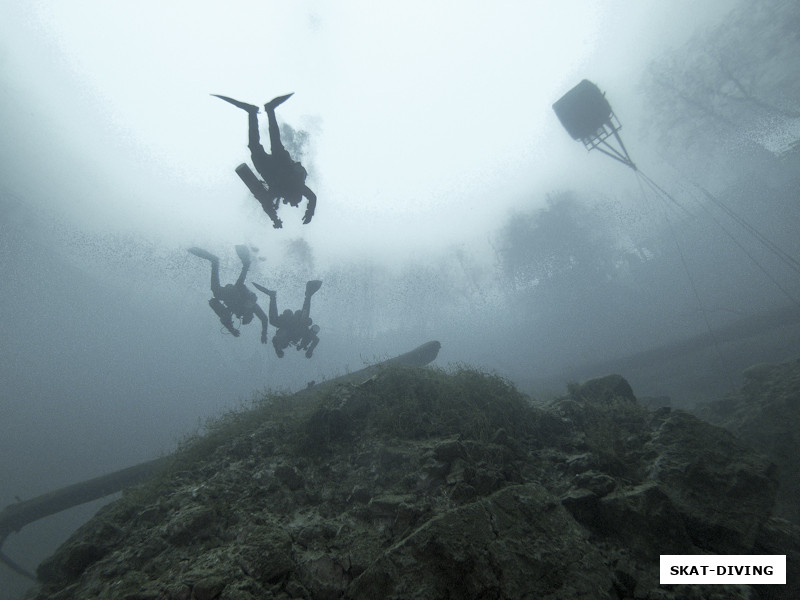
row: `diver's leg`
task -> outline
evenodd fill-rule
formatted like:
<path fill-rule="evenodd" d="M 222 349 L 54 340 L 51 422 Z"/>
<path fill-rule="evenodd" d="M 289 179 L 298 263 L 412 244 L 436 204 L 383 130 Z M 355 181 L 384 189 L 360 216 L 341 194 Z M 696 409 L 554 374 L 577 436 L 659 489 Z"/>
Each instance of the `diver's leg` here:
<path fill-rule="evenodd" d="M 272 185 L 274 178 L 274 158 L 266 152 L 260 141 L 259 128 L 257 111 L 248 111 L 248 147 L 250 151 L 253 164 L 258 172 L 268 185 Z M 270 119 L 270 138 L 273 151 L 276 147 L 272 140 L 273 136 L 272 131 L 272 122 L 275 118 L 273 112 Z M 261 198 L 257 197 L 262 205 L 272 219 L 276 228 L 281 227 L 278 223 L 269 212 Z M 282 149 L 280 142 L 279 132 L 278 135 L 278 147 Z"/>
<path fill-rule="evenodd" d="M 251 152 L 251 156 L 259 152 L 266 153 L 260 142 L 260 135 L 257 114 L 257 112 L 248 111 L 248 147 Z"/>
<path fill-rule="evenodd" d="M 276 291 L 270 290 L 266 290 L 266 292 L 270 298 L 269 309 L 268 307 L 269 315 L 269 320 L 277 329 L 278 314 L 277 310 L 276 295 Z"/>
<path fill-rule="evenodd" d="M 221 287 L 219 277 L 219 260 L 215 257 L 211 262 L 211 290 L 215 298 L 221 294 Z"/>
<path fill-rule="evenodd" d="M 256 147 L 261 149 L 258 127 L 258 122 L 257 115 L 259 111 L 258 106 L 252 105 L 236 100 L 232 98 L 220 95 L 212 94 L 212 95 L 248 112 L 248 146 L 252 153 Z"/>
<path fill-rule="evenodd" d="M 213 95 L 235 106 L 244 110 L 248 113 L 248 147 L 251 153 L 251 158 L 256 169 L 263 178 L 269 183 L 272 178 L 271 174 L 272 166 L 271 167 L 272 157 L 265 150 L 260 142 L 260 137 L 258 119 L 259 107 L 238 101 L 227 96 Z M 245 181 L 251 189 L 251 192 L 253 189 L 249 183 Z M 271 118 L 274 120 L 274 110 Z M 275 226 L 280 227 L 276 222 Z"/>
<path fill-rule="evenodd" d="M 262 345 L 267 343 L 268 323 L 268 318 L 261 308 L 257 303 L 253 309 L 256 317 L 260 320 L 262 325 L 261 340 Z"/>
<path fill-rule="evenodd" d="M 235 285 L 240 288 L 244 283 L 251 262 L 249 250 L 246 245 L 237 245 L 235 248 L 238 255 L 242 263 L 242 269 Z"/>
<path fill-rule="evenodd" d="M 257 115 L 260 107 L 242 102 L 229 97 L 215 94 L 212 95 L 225 101 L 239 108 L 244 110 L 248 113 L 249 133 L 250 142 L 252 142 L 253 133 L 255 133 L 255 140 L 258 144 L 258 128 Z M 256 132 L 252 132 L 254 128 Z"/>
<path fill-rule="evenodd" d="M 216 297 L 218 296 L 221 288 L 219 280 L 219 258 L 215 255 L 199 247 L 192 247 L 187 250 L 188 252 L 194 255 L 207 260 L 211 261 L 211 281 L 210 285 L 212 293 Z"/>
<path fill-rule="evenodd" d="M 258 107 L 234 101 L 221 96 L 218 97 L 225 99 L 235 105 L 248 111 L 248 145 L 253 163 L 260 175 L 269 182 L 270 178 L 270 166 L 271 158 L 266 152 L 260 142 L 260 136 L 258 118 Z"/>
<path fill-rule="evenodd" d="M 306 283 L 305 298 L 304 303 L 302 309 L 302 313 L 305 318 L 308 318 L 310 314 L 310 304 L 311 298 L 315 292 L 319 290 L 322 284 L 322 280 L 311 280 Z"/>
<path fill-rule="evenodd" d="M 274 327 L 278 328 L 278 317 L 276 299 L 276 291 L 267 289 L 254 281 L 252 284 L 256 289 L 269 296 L 270 301 L 268 309 L 269 313 L 269 317 L 268 318 Z"/>
<path fill-rule="evenodd" d="M 273 155 L 281 151 L 285 151 L 280 138 L 280 133 L 275 114 L 275 108 L 290 98 L 294 94 L 292 93 L 287 95 L 277 97 L 264 105 L 265 111 L 267 115 L 269 124 L 269 130 L 271 149 Z"/>
<path fill-rule="evenodd" d="M 269 105 L 265 105 L 269 126 L 269 132 L 271 151 L 273 156 L 279 153 L 286 152 L 281 141 L 279 128 L 273 108 L 269 107 Z"/>

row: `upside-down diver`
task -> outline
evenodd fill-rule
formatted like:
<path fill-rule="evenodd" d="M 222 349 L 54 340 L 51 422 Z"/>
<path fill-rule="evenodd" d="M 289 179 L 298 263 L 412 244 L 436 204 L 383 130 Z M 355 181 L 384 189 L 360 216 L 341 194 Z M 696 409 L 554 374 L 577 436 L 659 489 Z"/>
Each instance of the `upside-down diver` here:
<path fill-rule="evenodd" d="M 222 324 L 230 333 L 236 337 L 240 336 L 240 331 L 234 327 L 232 318 L 234 315 L 241 320 L 242 324 L 249 324 L 255 315 L 262 323 L 261 343 L 266 344 L 268 323 L 267 316 L 258 304 L 256 294 L 248 289 L 244 282 L 250 265 L 250 254 L 246 245 L 236 245 L 236 251 L 242 263 L 242 269 L 235 284 L 220 285 L 219 274 L 219 257 L 203 249 L 196 247 L 189 248 L 188 252 L 211 262 L 211 289 L 213 296 L 209 301 L 209 305 L 219 318 Z"/>
<path fill-rule="evenodd" d="M 303 219 L 303 224 L 308 224 L 314 215 L 316 204 L 316 194 L 306 185 L 307 171 L 299 161 L 294 161 L 281 142 L 280 132 L 274 110 L 294 94 L 289 94 L 277 97 L 263 105 L 268 118 L 271 155 L 261 146 L 258 124 L 258 107 L 221 95 L 211 94 L 245 111 L 248 115 L 248 146 L 253 164 L 263 179 L 266 187 L 258 180 L 246 164 L 239 165 L 236 171 L 260 203 L 272 221 L 275 228 L 282 228 L 282 223 L 276 214 L 280 199 L 292 206 L 298 206 L 304 196 L 309 200 Z"/>
<path fill-rule="evenodd" d="M 301 310 L 293 311 L 286 309 L 279 315 L 277 311 L 276 292 L 254 283 L 255 287 L 270 297 L 269 314 L 269 320 L 277 329 L 272 340 L 278 358 L 284 357 L 284 350 L 292 343 L 299 350 L 305 350 L 305 356 L 310 359 L 320 339 L 317 335 L 320 330 L 319 326 L 314 324 L 310 316 L 310 306 L 311 296 L 320 289 L 323 281 L 311 280 L 306 285 L 304 305 Z"/>

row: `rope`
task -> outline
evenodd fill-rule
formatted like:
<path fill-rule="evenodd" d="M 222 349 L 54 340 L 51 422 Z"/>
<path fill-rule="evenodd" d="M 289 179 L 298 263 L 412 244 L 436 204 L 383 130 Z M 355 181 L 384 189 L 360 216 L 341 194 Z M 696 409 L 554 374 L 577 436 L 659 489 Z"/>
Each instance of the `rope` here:
<path fill-rule="evenodd" d="M 800 262 L 783 250 L 754 227 L 724 203 L 698 184 L 694 184 L 701 190 L 705 196 L 733 219 L 737 223 L 747 231 L 790 268 L 800 275 Z"/>
<path fill-rule="evenodd" d="M 686 258 L 666 209 L 666 202 L 664 202 L 663 213 L 669 230 L 677 249 L 683 268 L 700 311 L 708 333 L 710 337 L 720 365 L 724 371 L 728 372 L 728 377 L 731 383 L 734 381 L 732 375 L 728 370 L 723 356 L 719 346 L 719 342 L 712 328 L 708 317 L 708 313 L 702 301 L 696 284 L 687 263 Z M 642 181 L 648 184 L 655 195 L 663 201 L 669 199 L 682 210 L 691 216 L 693 216 L 664 190 L 643 173 L 637 170 L 637 178 L 643 197 L 647 197 Z"/>
<path fill-rule="evenodd" d="M 790 268 L 800 274 L 800 263 L 764 236 L 720 200 L 697 183 L 693 184 L 710 200 L 759 241 L 764 246 Z M 735 235 L 718 220 L 705 204 L 698 201 L 699 206 L 703 209 L 708 216 L 745 255 L 792 303 L 800 306 L 800 300 L 789 291 L 745 247 Z M 641 171 L 637 171 L 637 175 L 641 176 L 650 186 L 663 196 L 667 198 L 677 206 L 689 217 L 695 217 L 689 211 L 679 204 L 675 198 L 658 185 L 654 181 Z"/>

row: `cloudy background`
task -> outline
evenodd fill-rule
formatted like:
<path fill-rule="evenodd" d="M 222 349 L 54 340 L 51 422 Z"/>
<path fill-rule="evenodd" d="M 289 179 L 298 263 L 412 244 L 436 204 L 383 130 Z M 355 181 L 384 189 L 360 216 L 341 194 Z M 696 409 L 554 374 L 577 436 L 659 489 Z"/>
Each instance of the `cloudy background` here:
<path fill-rule="evenodd" d="M 694 36 L 711 35 L 739 3 L 652 0 L 532 2 L 117 2 L 3 2 L 0 24 L 0 278 L 0 338 L 0 506 L 158 456 L 219 411 L 238 406 L 266 387 L 292 390 L 438 338 L 443 344 L 440 363 L 466 362 L 493 369 L 527 387 L 583 374 L 577 366 L 645 350 L 727 326 L 731 320 L 798 305 L 797 271 L 756 246 L 733 258 L 729 238 L 746 238 L 732 223 L 720 234 L 701 216 L 707 202 L 688 177 L 753 211 L 744 216 L 796 258 L 796 181 L 783 153 L 796 127 L 794 39 L 763 54 L 769 79 L 751 83 L 783 113 L 765 111 L 750 119 L 746 138 L 686 134 L 695 125 L 663 102 L 646 75 L 656 60 L 671 75 Z M 250 280 L 278 289 L 279 309 L 299 307 L 306 279 L 326 280 L 311 309 L 323 339 L 312 361 L 290 353 L 280 362 L 251 325 L 238 340 L 224 334 L 208 305 L 208 263 L 185 253 L 196 244 L 221 256 L 223 284 L 237 278 L 237 243 L 257 248 Z M 278 120 L 309 135 L 301 157 L 320 201 L 311 225 L 301 226 L 302 209 L 282 208 L 283 230 L 275 230 L 232 170 L 248 159 L 245 113 L 209 95 L 214 92 L 258 104 L 290 91 L 295 95 L 278 109 Z M 550 105 L 584 77 L 600 84 L 624 125 L 623 136 L 638 165 L 687 208 L 676 209 L 623 166 L 586 151 L 563 131 Z M 91 506 L 29 527 L 6 542 L 7 552 L 31 569 L 93 510 Z M 614 294 L 598 291 L 602 284 L 547 286 L 596 253 L 597 239 L 616 252 L 596 281 L 614 280 Z M 786 358 L 795 348 L 771 337 L 738 361 Z M 732 157 L 766 175 L 768 189 L 748 190 L 731 172 Z M 554 242 L 535 251 L 552 258 L 548 267 L 518 267 L 529 239 Z M 676 394 L 671 377 L 640 382 L 648 394 Z M 659 254 L 663 238 L 678 244 L 680 253 L 658 263 Z M 556 246 L 575 231 L 591 232 L 563 253 Z M 26 584 L 0 565 L 0 577 L 14 591 Z M 728 374 L 736 371 L 719 352 L 708 363 Z M 569 214 L 570 227 L 561 236 L 558 214 Z M 673 127 L 664 116 L 675 113 L 683 120 Z M 767 30 L 750 41 L 777 38 Z M 683 270 L 694 259 L 693 277 Z"/>

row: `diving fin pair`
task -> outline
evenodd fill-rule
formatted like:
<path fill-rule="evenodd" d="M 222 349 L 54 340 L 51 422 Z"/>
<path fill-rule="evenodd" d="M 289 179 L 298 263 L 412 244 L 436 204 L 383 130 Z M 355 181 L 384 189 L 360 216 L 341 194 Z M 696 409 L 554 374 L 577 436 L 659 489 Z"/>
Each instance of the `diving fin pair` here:
<path fill-rule="evenodd" d="M 226 96 L 215 94 L 210 94 L 215 97 L 216 97 L 250 113 L 251 112 L 259 113 L 259 108 L 258 106 L 245 103 Z M 264 105 L 266 110 L 274 110 L 278 106 L 290 98 L 294 94 L 292 93 L 285 95 L 276 97 Z"/>

